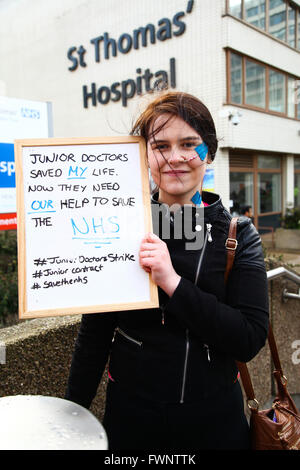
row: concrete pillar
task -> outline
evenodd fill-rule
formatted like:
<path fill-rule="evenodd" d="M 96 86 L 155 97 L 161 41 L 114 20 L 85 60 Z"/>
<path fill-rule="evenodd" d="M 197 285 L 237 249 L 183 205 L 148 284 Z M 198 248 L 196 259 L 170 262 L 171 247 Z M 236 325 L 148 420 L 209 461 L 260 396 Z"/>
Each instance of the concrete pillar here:
<path fill-rule="evenodd" d="M 283 167 L 282 181 L 283 187 L 283 212 L 285 213 L 287 208 L 294 207 L 294 155 L 288 154 L 284 160 Z"/>
<path fill-rule="evenodd" d="M 229 153 L 228 149 L 219 149 L 216 156 L 214 163 L 212 165 L 215 171 L 215 185 L 214 192 L 220 195 L 224 206 L 226 209 L 230 210 L 229 204 L 230 198 L 230 184 L 229 161 Z"/>

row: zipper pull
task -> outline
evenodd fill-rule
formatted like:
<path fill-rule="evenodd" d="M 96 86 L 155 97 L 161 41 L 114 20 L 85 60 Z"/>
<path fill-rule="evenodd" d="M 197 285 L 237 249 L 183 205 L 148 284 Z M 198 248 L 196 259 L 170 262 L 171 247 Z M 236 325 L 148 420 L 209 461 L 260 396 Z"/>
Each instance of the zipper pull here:
<path fill-rule="evenodd" d="M 163 307 L 160 307 L 161 311 L 161 324 L 164 325 L 165 323 L 165 314 L 164 312 L 165 306 L 161 306 Z"/>
<path fill-rule="evenodd" d="M 206 350 L 208 362 L 212 361 L 211 360 L 210 356 L 209 347 L 207 344 L 204 344 L 204 346 Z"/>
<path fill-rule="evenodd" d="M 212 238 L 211 231 L 212 225 L 210 224 L 206 224 L 207 228 L 208 236 L 208 242 L 212 242 Z"/>

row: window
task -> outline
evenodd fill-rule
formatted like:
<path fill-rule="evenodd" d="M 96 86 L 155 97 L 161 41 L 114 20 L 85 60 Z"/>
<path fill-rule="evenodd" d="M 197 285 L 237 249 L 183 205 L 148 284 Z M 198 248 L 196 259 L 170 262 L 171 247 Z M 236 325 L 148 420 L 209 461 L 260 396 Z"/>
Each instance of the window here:
<path fill-rule="evenodd" d="M 237 18 L 242 18 L 242 4 L 241 0 L 229 0 L 229 12 L 234 16 L 239 17 Z"/>
<path fill-rule="evenodd" d="M 296 47 L 296 10 L 293 8 L 289 6 L 288 9 L 288 36 L 287 41 L 290 46 L 294 48 Z"/>
<path fill-rule="evenodd" d="M 273 70 L 269 70 L 269 110 L 281 113 L 285 113 L 285 75 L 281 73 L 277 72 Z"/>
<path fill-rule="evenodd" d="M 282 198 L 281 196 L 282 160 L 281 156 L 273 155 L 260 155 L 243 152 L 232 151 L 229 156 L 230 176 L 230 210 L 233 215 L 239 215 L 243 206 L 251 205 L 253 210 L 255 224 L 259 229 L 274 228 L 280 226 L 280 220 L 282 209 Z M 300 167 L 300 157 L 299 159 L 299 169 Z"/>
<path fill-rule="evenodd" d="M 273 212 L 281 212 L 281 174 L 263 173 L 258 173 L 258 186 L 259 190 L 258 195 L 258 206 L 260 214 L 263 214 Z"/>
<path fill-rule="evenodd" d="M 246 21 L 255 26 L 262 29 L 265 29 L 265 0 L 244 0 L 245 18 Z"/>
<path fill-rule="evenodd" d="M 246 60 L 246 81 L 245 92 L 246 90 L 245 100 L 246 104 L 263 108 L 265 108 L 265 67 L 258 64 L 250 60 Z"/>
<path fill-rule="evenodd" d="M 300 157 L 295 157 L 294 160 L 295 180 L 294 192 L 295 198 L 294 202 L 295 206 L 296 207 L 300 207 Z"/>
<path fill-rule="evenodd" d="M 295 179 L 294 184 L 294 201 L 295 207 L 300 207 L 300 157 L 295 157 L 294 160 Z"/>
<path fill-rule="evenodd" d="M 227 12 L 231 15 L 245 21 L 255 27 L 265 31 L 274 37 L 286 43 L 291 47 L 300 49 L 300 7 L 295 6 L 290 0 L 227 0 Z"/>
<path fill-rule="evenodd" d="M 230 70 L 228 74 L 229 81 L 228 86 L 228 104 L 235 104 L 251 108 L 260 109 L 266 112 L 274 113 L 295 119 L 300 119 L 300 80 L 286 73 L 274 69 L 268 66 L 236 53 L 232 51 L 228 51 L 228 59 L 227 63 Z"/>
<path fill-rule="evenodd" d="M 258 176 L 258 210 L 260 214 L 275 212 L 281 212 L 281 176 L 280 172 L 281 164 L 281 158 L 276 156 L 257 156 Z"/>
<path fill-rule="evenodd" d="M 287 5 L 285 0 L 269 0 L 269 33 L 275 37 L 279 39 L 284 41 L 286 36 L 286 9 Z"/>
<path fill-rule="evenodd" d="M 281 161 L 280 157 L 274 156 L 275 157 L 269 156 L 259 156 L 258 159 L 258 169 L 280 169 L 281 165 Z"/>
<path fill-rule="evenodd" d="M 234 54 L 231 54 L 231 65 L 230 63 L 231 71 L 231 96 L 234 103 L 242 104 L 242 57 L 238 55 Z"/>
<path fill-rule="evenodd" d="M 294 117 L 295 115 L 295 106 L 296 102 L 295 101 L 296 94 L 295 93 L 295 80 L 290 77 L 288 77 L 288 110 L 287 108 L 288 116 L 290 117 Z"/>
<path fill-rule="evenodd" d="M 250 205 L 253 209 L 253 173 L 235 172 L 230 172 L 230 200 L 232 201 L 231 212 L 234 216 L 241 214 L 243 207 Z"/>
<path fill-rule="evenodd" d="M 300 171 L 296 173 L 295 174 L 295 185 L 294 194 L 295 198 L 294 203 L 295 207 L 300 207 Z"/>

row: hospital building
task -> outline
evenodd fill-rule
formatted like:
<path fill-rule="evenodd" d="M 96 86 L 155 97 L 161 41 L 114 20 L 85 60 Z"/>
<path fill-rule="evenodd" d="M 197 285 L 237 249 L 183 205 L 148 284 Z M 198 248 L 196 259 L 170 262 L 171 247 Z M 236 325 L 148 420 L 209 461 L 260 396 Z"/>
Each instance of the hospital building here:
<path fill-rule="evenodd" d="M 221 195 L 224 205 L 234 214 L 240 213 L 243 206 L 252 205 L 255 224 L 259 229 L 279 227 L 282 216 L 289 207 L 300 205 L 300 0 L 58 0 L 0 0 L 0 96 L 52 103 L 53 137 L 87 137 L 128 135 L 132 124 L 147 102 L 167 84 L 169 89 L 187 92 L 198 96 L 210 110 L 216 125 L 219 147 L 206 188 Z M 37 119 L 37 113 L 31 112 L 27 119 Z"/>

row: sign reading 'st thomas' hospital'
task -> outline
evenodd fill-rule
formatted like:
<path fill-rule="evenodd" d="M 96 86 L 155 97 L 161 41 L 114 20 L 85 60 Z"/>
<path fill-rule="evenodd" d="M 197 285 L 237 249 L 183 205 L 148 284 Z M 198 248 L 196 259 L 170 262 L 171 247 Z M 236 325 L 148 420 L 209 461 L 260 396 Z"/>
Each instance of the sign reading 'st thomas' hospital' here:
<path fill-rule="evenodd" d="M 192 12 L 194 0 L 188 0 L 186 10 L 175 13 L 171 19 L 165 17 L 158 20 L 157 25 L 149 23 L 145 26 L 134 29 L 132 33 L 123 33 L 117 38 L 110 37 L 109 33 L 105 32 L 98 36 L 91 39 L 90 42 L 95 63 L 100 63 L 104 60 L 108 60 L 112 57 L 116 57 L 120 54 L 127 54 L 131 51 L 140 49 L 140 47 L 146 47 L 159 41 L 165 41 L 183 35 L 186 29 L 186 23 L 184 19 L 186 15 Z M 163 70 L 152 72 L 149 67 L 144 70 L 138 66 L 135 71 L 137 77 L 115 82 L 108 86 L 106 85 L 99 86 L 94 81 L 89 85 L 82 85 L 83 106 L 87 108 L 91 105 L 96 107 L 98 103 L 104 105 L 110 102 L 117 102 L 121 100 L 122 106 L 126 107 L 129 99 L 135 96 L 154 89 L 159 89 L 163 88 L 167 85 L 172 88 L 176 88 L 176 59 L 173 57 L 169 59 L 169 71 Z M 67 56 L 71 63 L 67 70 L 72 72 L 76 71 L 79 67 L 87 67 L 88 56 L 90 51 L 81 44 L 79 47 L 73 46 L 68 49 Z"/>

